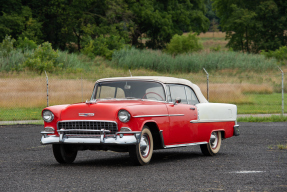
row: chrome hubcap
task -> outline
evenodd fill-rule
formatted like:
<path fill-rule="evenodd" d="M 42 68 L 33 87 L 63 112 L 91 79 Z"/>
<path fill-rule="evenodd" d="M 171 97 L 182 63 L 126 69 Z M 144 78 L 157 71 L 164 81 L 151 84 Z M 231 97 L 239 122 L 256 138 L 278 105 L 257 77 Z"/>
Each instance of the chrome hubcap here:
<path fill-rule="evenodd" d="M 218 136 L 217 132 L 214 132 L 211 134 L 210 141 L 211 148 L 215 149 L 217 147 L 218 141 Z"/>
<path fill-rule="evenodd" d="M 147 157 L 149 153 L 150 145 L 148 134 L 147 136 L 146 134 L 142 136 L 140 143 L 140 150 L 141 154 L 143 157 Z"/>

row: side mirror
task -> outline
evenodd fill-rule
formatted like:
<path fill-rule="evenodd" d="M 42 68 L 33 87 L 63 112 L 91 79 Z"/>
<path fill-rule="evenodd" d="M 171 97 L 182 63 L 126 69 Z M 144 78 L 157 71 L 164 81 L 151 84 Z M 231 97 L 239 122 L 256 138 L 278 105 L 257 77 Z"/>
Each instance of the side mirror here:
<path fill-rule="evenodd" d="M 174 102 L 174 106 L 175 105 L 179 103 L 181 103 L 181 98 L 179 97 L 177 97 Z"/>

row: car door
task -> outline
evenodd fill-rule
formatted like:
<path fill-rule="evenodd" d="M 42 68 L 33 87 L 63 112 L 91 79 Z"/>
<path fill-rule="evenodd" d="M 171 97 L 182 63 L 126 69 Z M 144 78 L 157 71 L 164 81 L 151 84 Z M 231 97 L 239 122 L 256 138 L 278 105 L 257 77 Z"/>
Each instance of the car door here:
<path fill-rule="evenodd" d="M 197 119 L 197 108 L 193 105 L 199 102 L 192 99 L 192 92 L 197 99 L 192 89 L 184 85 L 173 84 L 169 84 L 167 87 L 167 94 L 169 103 L 167 105 L 169 115 L 170 125 L 170 135 L 169 144 L 175 144 L 192 143 L 195 139 L 197 132 L 197 125 L 189 122 Z M 174 104 L 176 98 L 180 98 L 182 102 Z"/>

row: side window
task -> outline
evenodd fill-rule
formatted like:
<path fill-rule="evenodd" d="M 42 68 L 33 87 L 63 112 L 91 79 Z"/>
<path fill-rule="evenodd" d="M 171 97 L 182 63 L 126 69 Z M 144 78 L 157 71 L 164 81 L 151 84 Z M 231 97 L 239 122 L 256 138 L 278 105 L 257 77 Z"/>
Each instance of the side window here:
<path fill-rule="evenodd" d="M 187 99 L 185 91 L 185 87 L 182 85 L 175 85 L 171 84 L 170 86 L 169 84 L 170 95 L 168 99 L 168 101 L 174 102 L 177 97 L 180 97 L 181 99 L 181 103 L 185 104 L 189 103 L 187 101 Z"/>
<path fill-rule="evenodd" d="M 161 87 L 154 87 L 146 89 L 145 96 L 147 99 L 160 101 L 164 101 L 165 99 L 164 89 Z"/>
<path fill-rule="evenodd" d="M 193 104 L 191 105 L 195 104 L 199 103 L 199 102 L 194 92 L 190 87 L 186 86 L 185 86 L 187 97 L 188 104 Z"/>
<path fill-rule="evenodd" d="M 98 90 L 96 98 L 98 99 L 109 98 L 123 98 L 125 97 L 125 93 L 124 92 L 121 88 L 106 86 L 100 86 L 102 87 Z"/>

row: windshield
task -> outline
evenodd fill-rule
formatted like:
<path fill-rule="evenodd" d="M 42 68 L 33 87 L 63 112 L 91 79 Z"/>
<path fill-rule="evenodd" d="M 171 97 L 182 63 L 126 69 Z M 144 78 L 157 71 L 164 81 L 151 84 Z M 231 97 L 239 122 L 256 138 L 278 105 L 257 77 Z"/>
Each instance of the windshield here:
<path fill-rule="evenodd" d="M 104 82 L 97 83 L 92 97 L 92 100 L 97 99 L 144 99 L 160 101 L 165 101 L 165 92 L 163 86 L 159 83 L 155 82 L 141 81 L 130 80 L 128 81 Z"/>

